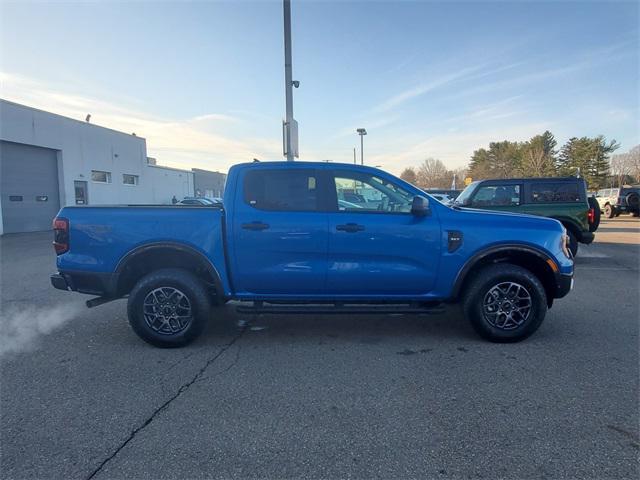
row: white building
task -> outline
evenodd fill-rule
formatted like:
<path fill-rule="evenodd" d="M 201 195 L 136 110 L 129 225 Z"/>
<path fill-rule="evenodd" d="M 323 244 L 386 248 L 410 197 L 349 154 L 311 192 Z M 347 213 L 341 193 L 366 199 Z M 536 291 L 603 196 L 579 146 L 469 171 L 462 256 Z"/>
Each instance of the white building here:
<path fill-rule="evenodd" d="M 143 138 L 0 99 L 0 234 L 44 230 L 50 229 L 52 220 L 61 206 L 75 205 L 124 204 L 169 204 L 174 196 L 178 199 L 194 195 L 194 173 L 190 171 L 152 165 L 147 162 L 146 142 Z"/>

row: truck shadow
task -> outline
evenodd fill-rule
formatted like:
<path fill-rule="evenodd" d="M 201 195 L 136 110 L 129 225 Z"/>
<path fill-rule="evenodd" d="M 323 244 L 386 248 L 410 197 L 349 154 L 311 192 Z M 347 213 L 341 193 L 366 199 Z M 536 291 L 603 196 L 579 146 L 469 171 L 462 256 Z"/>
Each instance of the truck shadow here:
<path fill-rule="evenodd" d="M 219 341 L 220 336 L 234 335 L 245 329 L 245 333 L 255 337 L 259 336 L 274 344 L 283 343 L 298 343 L 328 341 L 339 339 L 357 344 L 377 344 L 393 338 L 423 338 L 461 340 L 479 339 L 463 316 L 458 306 L 454 305 L 447 306 L 445 312 L 437 315 L 415 314 L 371 314 L 349 315 L 276 315 L 242 314 L 236 312 L 232 304 L 214 310 L 210 324 L 200 341 L 208 343 Z"/>

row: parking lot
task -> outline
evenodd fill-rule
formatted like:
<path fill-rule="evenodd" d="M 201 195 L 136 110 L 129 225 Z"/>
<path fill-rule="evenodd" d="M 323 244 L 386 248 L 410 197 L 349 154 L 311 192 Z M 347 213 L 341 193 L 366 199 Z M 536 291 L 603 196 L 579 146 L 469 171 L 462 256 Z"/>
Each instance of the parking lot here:
<path fill-rule="evenodd" d="M 52 289 L 47 276 L 56 268 L 50 233 L 6 235 L 0 239 L 2 308 L 1 373 L 1 477 L 6 478 L 341 478 L 345 477 L 514 478 L 638 478 L 639 311 L 640 220 L 625 216 L 603 222 L 592 246 L 579 246 L 574 292 L 554 305 L 537 334 L 521 344 L 491 344 L 478 339 L 455 306 L 442 315 L 322 316 L 240 316 L 229 303 L 200 340 L 185 349 L 163 350 L 150 347 L 136 337 L 127 324 L 124 299 L 89 310 L 82 305 L 88 297 Z"/>

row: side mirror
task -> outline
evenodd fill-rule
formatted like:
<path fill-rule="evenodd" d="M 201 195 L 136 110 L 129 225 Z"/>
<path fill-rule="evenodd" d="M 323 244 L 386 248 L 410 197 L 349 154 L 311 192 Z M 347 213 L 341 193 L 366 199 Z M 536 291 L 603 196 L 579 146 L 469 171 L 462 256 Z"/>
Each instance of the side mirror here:
<path fill-rule="evenodd" d="M 416 216 L 425 216 L 429 215 L 430 211 L 429 204 L 429 200 L 423 196 L 418 195 L 413 198 L 412 202 L 411 213 Z"/>

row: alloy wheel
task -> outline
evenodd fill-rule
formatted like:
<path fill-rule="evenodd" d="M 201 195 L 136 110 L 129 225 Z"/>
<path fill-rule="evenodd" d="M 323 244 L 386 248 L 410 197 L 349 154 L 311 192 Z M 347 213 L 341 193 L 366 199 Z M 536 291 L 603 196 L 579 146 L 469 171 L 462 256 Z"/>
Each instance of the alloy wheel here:
<path fill-rule="evenodd" d="M 486 321 L 494 327 L 503 330 L 511 330 L 519 327 L 528 319 L 531 313 L 532 305 L 532 299 L 530 293 L 524 286 L 514 282 L 502 282 L 492 287 L 487 293 L 484 298 L 483 305 L 483 316 Z"/>
<path fill-rule="evenodd" d="M 145 322 L 151 329 L 160 334 L 169 335 L 174 335 L 183 331 L 189 326 L 193 318 L 191 303 L 185 294 L 179 290 L 173 287 L 162 287 L 153 290 L 146 295 L 143 305 L 143 311 Z"/>

